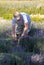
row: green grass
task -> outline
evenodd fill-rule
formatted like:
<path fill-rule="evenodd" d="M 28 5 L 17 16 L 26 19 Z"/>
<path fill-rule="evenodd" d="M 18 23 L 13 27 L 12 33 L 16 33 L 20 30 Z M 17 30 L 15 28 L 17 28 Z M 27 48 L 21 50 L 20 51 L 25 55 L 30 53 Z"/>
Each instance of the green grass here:
<path fill-rule="evenodd" d="M 37 22 L 43 22 L 44 20 L 44 18 L 40 18 L 39 16 L 34 16 L 36 17 L 31 17 L 31 20 Z"/>
<path fill-rule="evenodd" d="M 24 3 L 22 2 L 21 4 L 19 3 L 19 5 L 18 5 L 18 2 L 17 3 L 12 1 L 12 2 L 2 2 L 2 3 L 0 2 L 0 17 L 3 17 L 4 19 L 8 19 L 6 20 L 7 22 L 4 23 L 3 22 L 2 23 L 0 22 L 0 34 L 2 34 L 5 33 L 6 34 L 6 31 L 10 30 L 10 28 L 8 28 L 10 26 L 11 27 L 11 22 L 9 22 L 7 20 L 11 20 L 12 19 L 13 14 L 15 11 L 19 11 L 20 12 L 22 11 L 22 12 L 25 12 L 28 13 L 30 15 L 30 14 L 44 14 L 44 7 L 43 4 L 39 7 L 37 9 L 36 4 L 39 4 L 35 2 L 35 3 L 32 3 L 30 2 L 30 3 L 26 3 L 24 2 Z M 6 61 L 5 62 L 3 62 L 4 60 L 7 59 L 7 61 L 9 60 L 10 63 L 13 65 L 15 63 L 15 60 L 16 60 L 17 65 L 28 65 L 26 63 L 27 62 L 26 60 L 27 60 L 27 58 L 29 56 L 30 52 L 27 51 L 27 52 L 23 52 L 23 53 L 18 52 L 17 53 L 15 52 L 15 53 L 5 53 L 8 52 L 8 51 L 11 47 L 15 46 L 15 43 L 12 38 L 9 37 L 6 37 L 2 35 L 2 37 L 0 37 L 0 49 L 2 49 L 0 50 L 0 65 L 5 65 Z M 34 49 L 33 52 L 31 53 L 31 56 L 33 53 L 36 53 L 37 49 L 41 49 L 42 51 L 44 51 L 44 38 L 43 38 L 42 37 L 40 38 L 39 36 L 38 38 L 36 37 L 36 38 L 30 38 L 28 43 L 26 41 L 23 41 L 20 45 L 23 45 L 23 46 L 26 45 L 28 47 L 28 51 L 30 47 L 30 50 L 32 50 L 33 49 L 33 45 L 34 45 Z M 44 21 L 44 18 L 41 18 L 39 16 L 36 16 L 36 17 L 31 17 L 31 20 L 36 22 L 41 22 L 41 21 Z M 32 35 L 34 30 L 32 31 Z M 25 5 L 25 4 L 28 4 L 28 5 Z M 32 5 L 29 4 L 31 3 Z M 30 7 L 30 6 L 32 6 Z M 41 2 L 40 2 L 41 3 Z M 23 4 L 22 3 L 23 3 Z M 21 5 L 21 6 L 20 5 Z M 24 57 L 23 56 L 24 56 Z M 22 58 L 23 57 L 23 58 Z M 26 57 L 26 58 L 25 57 Z M 28 59 L 29 60 L 29 59 Z"/>
<path fill-rule="evenodd" d="M 32 14 L 44 14 L 44 6 L 42 1 L 38 2 L 37 0 L 37 4 L 35 0 L 35 2 L 33 1 L 25 1 L 27 2 L 20 1 L 22 2 L 17 1 L 13 2 L 14 1 L 1 1 L 0 4 L 0 17 L 3 17 L 5 19 L 10 19 L 8 20 L 12 19 L 13 14 L 15 11 L 24 12 L 28 13 L 29 15 Z M 44 21 L 44 18 L 32 17 L 34 18 L 30 18 L 34 21 L 42 21 L 40 20 Z M 33 3 L 32 4 L 32 2 L 33 2 Z M 30 4 L 29 5 L 29 3 L 30 3 Z M 39 7 L 39 5 L 40 5 L 40 6 Z"/>
<path fill-rule="evenodd" d="M 28 13 L 30 15 L 30 14 L 36 14 L 36 13 L 39 14 L 40 12 L 39 12 L 40 10 L 36 10 L 36 7 L 35 10 L 29 8 L 22 8 L 22 9 L 21 8 L 15 8 L 15 9 L 13 9 L 11 8 L 11 9 L 5 8 L 4 10 L 3 8 L 0 8 L 0 17 L 3 17 L 4 19 L 8 19 L 11 20 L 13 16 L 13 14 L 15 11 L 24 12 Z M 38 15 L 37 17 L 31 17 L 32 21 L 44 21 L 44 18 L 40 18 Z M 42 12 L 42 14 L 44 14 L 44 12 L 43 12 L 44 10 Z M 37 11 L 38 11 L 38 12 Z M 38 12 L 39 12 L 39 13 Z"/>

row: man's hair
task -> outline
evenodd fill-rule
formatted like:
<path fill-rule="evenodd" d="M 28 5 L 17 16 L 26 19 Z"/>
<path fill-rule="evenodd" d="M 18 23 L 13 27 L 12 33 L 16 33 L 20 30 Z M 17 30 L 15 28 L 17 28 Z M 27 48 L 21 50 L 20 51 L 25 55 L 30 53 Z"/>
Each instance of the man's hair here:
<path fill-rule="evenodd" d="M 16 11 L 13 15 L 15 17 L 19 16 L 20 14 L 20 13 Z"/>

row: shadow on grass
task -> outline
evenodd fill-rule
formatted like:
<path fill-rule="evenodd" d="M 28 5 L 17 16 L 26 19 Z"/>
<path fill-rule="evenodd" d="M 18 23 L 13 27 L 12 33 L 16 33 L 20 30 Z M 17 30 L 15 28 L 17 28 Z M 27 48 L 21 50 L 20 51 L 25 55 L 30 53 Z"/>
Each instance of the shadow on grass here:
<path fill-rule="evenodd" d="M 38 63 L 40 62 L 34 62 L 34 64 L 31 60 L 31 55 L 32 57 L 34 53 L 35 54 L 38 53 L 36 54 L 40 54 L 44 55 L 44 33 L 43 28 L 41 33 L 41 29 L 33 28 L 32 28 L 29 34 L 29 37 L 24 38 L 23 37 L 20 41 L 18 46 L 17 42 L 15 42 L 12 38 L 5 34 L 12 32 L 10 31 L 12 30 L 5 31 L 1 33 L 0 34 L 0 65 L 44 65 L 44 59 L 42 60 L 43 62 Z M 34 56 L 35 56 L 36 55 L 34 55 Z"/>
<path fill-rule="evenodd" d="M 10 33 L 11 32 L 11 30 L 5 31 L 0 34 L 0 52 L 8 52 L 9 51 L 10 52 L 11 51 L 11 54 L 12 52 L 21 51 L 22 50 L 22 48 L 19 48 L 19 47 L 23 47 L 23 49 L 26 49 L 22 51 L 25 51 L 25 52 L 34 52 L 34 53 L 40 53 L 41 50 L 44 51 L 44 29 L 38 29 L 33 27 L 31 30 L 29 34 L 29 37 L 26 38 L 24 39 L 24 38 L 20 40 L 19 44 L 20 46 L 19 47 L 16 47 L 17 44 L 17 42 L 15 42 L 11 37 L 8 36 L 7 33 Z M 19 50 L 18 49 L 19 49 Z M 21 49 L 21 50 L 20 49 Z M 14 51 L 13 51 L 14 50 Z"/>

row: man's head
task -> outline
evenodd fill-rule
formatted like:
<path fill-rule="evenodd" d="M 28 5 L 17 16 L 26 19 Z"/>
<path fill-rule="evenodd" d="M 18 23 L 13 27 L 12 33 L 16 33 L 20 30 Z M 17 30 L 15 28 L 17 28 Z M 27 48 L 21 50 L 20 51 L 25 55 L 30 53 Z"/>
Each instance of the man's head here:
<path fill-rule="evenodd" d="M 17 19 L 15 20 L 20 20 L 20 13 L 19 12 L 15 12 L 14 15 L 14 17 Z"/>

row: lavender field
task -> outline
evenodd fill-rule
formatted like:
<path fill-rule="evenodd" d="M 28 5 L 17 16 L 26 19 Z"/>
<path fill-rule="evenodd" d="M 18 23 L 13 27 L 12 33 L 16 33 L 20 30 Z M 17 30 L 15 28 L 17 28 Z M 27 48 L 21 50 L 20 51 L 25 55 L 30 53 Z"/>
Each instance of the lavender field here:
<path fill-rule="evenodd" d="M 11 32 L 11 20 L 7 20 L 2 18 L 0 18 L 0 65 L 9 65 L 7 64 L 11 65 L 15 65 L 13 64 L 18 65 L 20 65 L 22 62 L 23 65 L 27 65 L 25 64 L 30 65 L 28 64 L 33 65 L 32 61 L 31 60 L 31 55 L 32 57 L 33 55 L 33 54 L 37 53 L 38 54 L 38 53 L 42 55 L 42 56 L 39 57 L 44 58 L 44 22 L 41 22 L 37 23 L 39 22 L 34 22 L 33 20 L 32 25 L 32 29 L 31 29 L 29 38 L 27 38 L 27 42 L 25 39 L 21 41 L 20 42 L 18 46 L 17 47 L 17 42 L 14 41 L 11 37 L 7 36 L 8 35 L 6 34 Z M 44 65 L 44 62 L 43 64 L 44 59 L 42 62 L 42 59 L 40 63 L 42 65 Z M 36 62 L 33 64 L 36 65 Z M 36 56 L 38 57 L 39 55 Z M 31 63 L 29 62 L 31 61 Z M 38 64 L 39 64 L 39 63 L 38 62 Z"/>
<path fill-rule="evenodd" d="M 32 1 L 34 0 L 23 1 L 9 0 L 10 1 L 4 0 L 0 0 L 0 65 L 44 65 L 44 0 L 36 1 L 37 0 Z M 32 26 L 29 37 L 28 37 L 24 39 L 24 38 L 20 40 L 19 45 L 18 42 L 12 39 L 8 34 L 12 33 L 11 32 L 11 22 L 13 14 L 16 10 L 20 12 L 23 11 L 21 12 L 25 12 L 29 14 L 31 18 L 31 22 Z"/>

